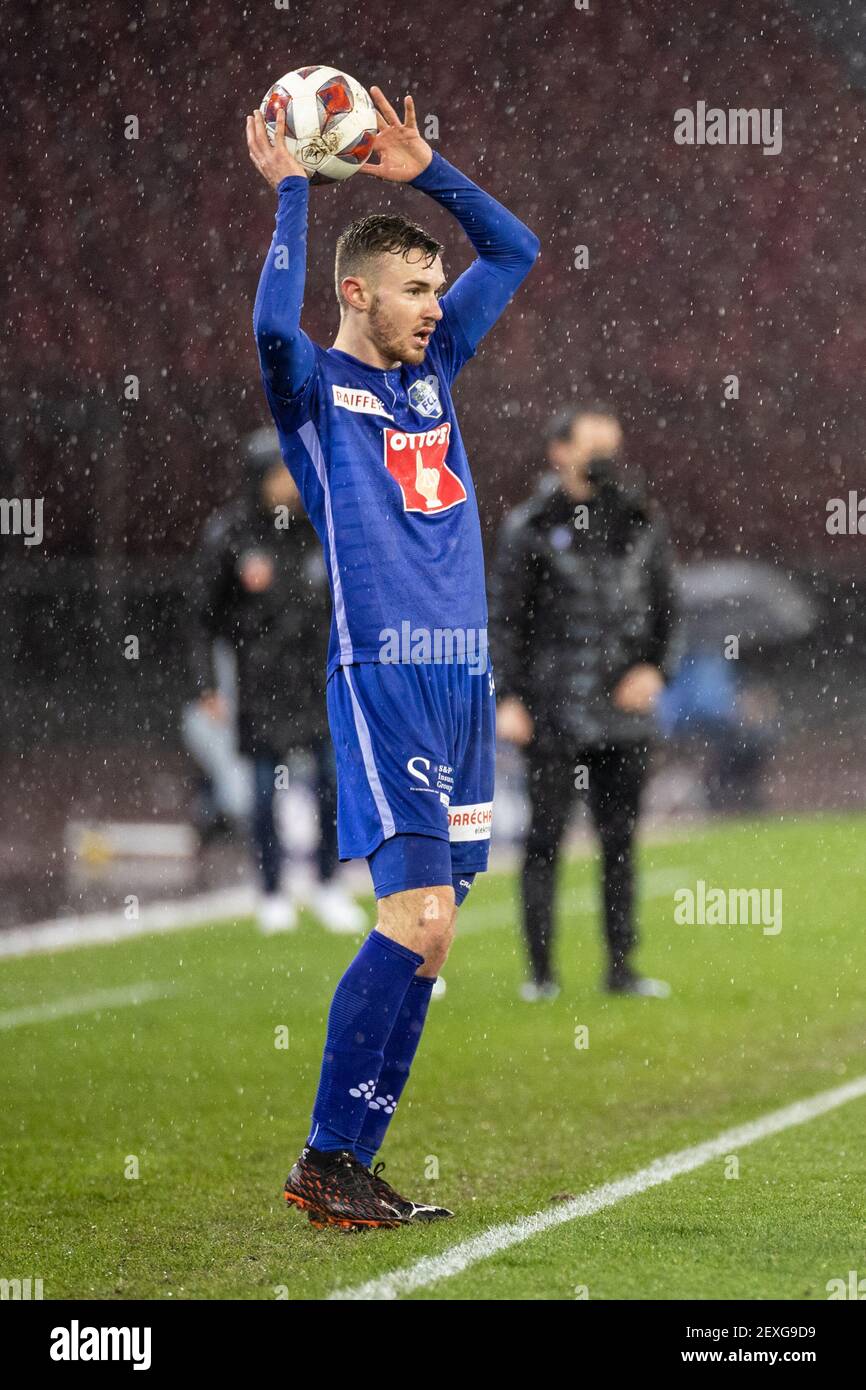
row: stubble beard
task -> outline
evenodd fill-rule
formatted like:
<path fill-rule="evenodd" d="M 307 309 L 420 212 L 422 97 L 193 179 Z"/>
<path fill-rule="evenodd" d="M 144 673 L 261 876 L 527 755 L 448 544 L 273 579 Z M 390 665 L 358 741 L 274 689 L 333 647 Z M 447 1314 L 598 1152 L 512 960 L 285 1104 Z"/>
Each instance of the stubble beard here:
<path fill-rule="evenodd" d="M 387 361 L 397 361 L 412 365 L 417 365 L 423 362 L 426 352 L 426 347 L 419 347 L 413 344 L 408 346 L 399 341 L 391 318 L 382 310 L 378 297 L 374 296 L 368 315 L 368 326 L 370 338 L 376 348 Z"/>

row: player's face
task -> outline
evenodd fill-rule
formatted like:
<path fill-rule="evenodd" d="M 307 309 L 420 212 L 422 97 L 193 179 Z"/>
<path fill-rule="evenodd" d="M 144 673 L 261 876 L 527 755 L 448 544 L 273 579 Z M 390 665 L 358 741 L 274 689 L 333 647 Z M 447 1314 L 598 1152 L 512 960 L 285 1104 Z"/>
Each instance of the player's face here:
<path fill-rule="evenodd" d="M 431 265 L 425 266 L 426 256 L 419 250 L 412 250 L 404 257 L 385 255 L 379 259 L 366 326 L 368 336 L 380 353 L 390 360 L 415 365 L 423 362 L 428 343 L 442 315 L 439 299 L 445 284 L 441 258 L 437 256 Z"/>

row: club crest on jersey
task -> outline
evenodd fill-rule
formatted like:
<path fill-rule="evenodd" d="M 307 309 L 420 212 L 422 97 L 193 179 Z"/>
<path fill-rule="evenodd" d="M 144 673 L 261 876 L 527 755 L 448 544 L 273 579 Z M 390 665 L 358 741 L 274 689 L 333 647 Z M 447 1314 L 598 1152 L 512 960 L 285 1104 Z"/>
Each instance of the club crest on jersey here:
<path fill-rule="evenodd" d="M 438 378 L 434 375 L 429 375 L 425 378 L 419 379 L 412 383 L 407 393 L 410 405 L 420 414 L 427 418 L 439 418 L 443 412 L 439 396 L 439 387 Z"/>
<path fill-rule="evenodd" d="M 408 432 L 386 428 L 383 432 L 385 466 L 400 488 L 405 512 L 418 512 L 428 515 L 437 515 L 466 500 L 467 492 L 461 480 L 447 465 L 446 459 L 450 438 L 450 421 L 426 431 Z"/>

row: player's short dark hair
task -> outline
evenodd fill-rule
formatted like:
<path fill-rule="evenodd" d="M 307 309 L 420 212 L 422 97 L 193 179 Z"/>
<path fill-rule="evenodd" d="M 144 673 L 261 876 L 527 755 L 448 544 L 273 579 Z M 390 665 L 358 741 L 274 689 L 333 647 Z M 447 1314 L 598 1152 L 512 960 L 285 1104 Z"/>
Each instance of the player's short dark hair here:
<path fill-rule="evenodd" d="M 399 214 L 372 214 L 355 221 L 342 232 L 337 241 L 335 263 L 335 289 L 341 309 L 347 306 L 340 287 L 345 276 L 363 274 L 373 259 L 387 253 L 404 256 L 411 250 L 418 249 L 425 254 L 425 268 L 429 268 L 435 259 L 444 249 L 442 245 L 415 223 Z"/>
<path fill-rule="evenodd" d="M 581 399 L 556 411 L 549 421 L 544 437 L 545 443 L 548 447 L 555 442 L 564 442 L 570 439 L 575 420 L 588 416 L 601 416 L 614 419 L 619 419 L 619 414 L 613 403 L 595 399 Z"/>

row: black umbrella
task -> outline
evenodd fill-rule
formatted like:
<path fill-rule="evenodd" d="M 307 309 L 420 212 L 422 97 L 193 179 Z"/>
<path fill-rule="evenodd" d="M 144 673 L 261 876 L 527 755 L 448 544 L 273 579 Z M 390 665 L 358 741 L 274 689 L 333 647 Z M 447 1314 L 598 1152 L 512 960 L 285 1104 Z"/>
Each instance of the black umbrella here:
<path fill-rule="evenodd" d="M 801 639 L 813 629 L 818 619 L 815 604 L 800 582 L 784 571 L 764 562 L 726 559 L 683 566 L 678 573 L 680 601 L 686 641 L 690 647 L 721 646 L 727 636 L 737 635 L 741 648 L 777 646 Z"/>

